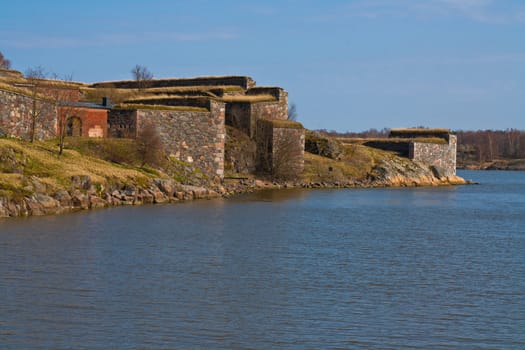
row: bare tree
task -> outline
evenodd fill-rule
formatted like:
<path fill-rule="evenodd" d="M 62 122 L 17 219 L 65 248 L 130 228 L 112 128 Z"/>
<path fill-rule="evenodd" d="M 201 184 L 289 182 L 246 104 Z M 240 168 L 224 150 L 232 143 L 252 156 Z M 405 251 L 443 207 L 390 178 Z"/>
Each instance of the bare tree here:
<path fill-rule="evenodd" d="M 36 67 L 30 68 L 26 71 L 25 76 L 29 84 L 29 88 L 31 92 L 31 105 L 29 113 L 30 119 L 30 142 L 34 142 L 36 137 L 38 125 L 42 116 L 44 112 L 44 102 L 39 98 L 38 94 L 41 87 L 42 82 L 45 77 L 45 72 L 42 66 L 38 66 Z"/>
<path fill-rule="evenodd" d="M 296 121 L 298 117 L 296 105 L 295 103 L 291 103 L 290 107 L 288 109 L 288 120 Z"/>
<path fill-rule="evenodd" d="M 139 65 L 137 64 L 132 68 L 131 73 L 134 79 L 137 83 L 137 88 L 141 91 L 149 86 L 153 77 L 153 75 L 146 66 Z"/>
<path fill-rule="evenodd" d="M 163 149 L 163 145 L 158 130 L 152 123 L 147 123 L 138 134 L 136 141 L 137 155 L 141 162 L 141 167 L 147 164 L 154 166 L 160 165 L 162 159 Z"/>
<path fill-rule="evenodd" d="M 63 154 L 65 139 L 67 135 L 68 122 L 71 117 L 78 112 L 77 103 L 78 90 L 70 85 L 69 84 L 72 80 L 72 75 L 66 76 L 62 79 L 59 79 L 57 74 L 53 74 L 51 78 L 57 82 L 55 84 L 47 82 L 51 85 L 46 87 L 47 91 L 46 93 L 53 101 L 56 107 L 57 125 L 56 133 L 59 144 L 59 155 Z"/>
<path fill-rule="evenodd" d="M 0 69 L 10 69 L 11 65 L 11 64 L 10 60 L 6 59 L 0 51 Z"/>

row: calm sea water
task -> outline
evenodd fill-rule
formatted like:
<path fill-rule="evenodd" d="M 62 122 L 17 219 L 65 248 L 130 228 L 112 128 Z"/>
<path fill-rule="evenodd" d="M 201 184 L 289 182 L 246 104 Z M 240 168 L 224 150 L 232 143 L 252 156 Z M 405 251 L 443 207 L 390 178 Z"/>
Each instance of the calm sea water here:
<path fill-rule="evenodd" d="M 200 201 L 178 205 L 127 207 L 51 217 L 0 220 L 0 349 L 436 349 L 525 349 L 525 172 L 461 172 L 465 178 L 480 181 L 481 185 L 443 188 L 285 191 L 259 193 L 228 200 Z"/>

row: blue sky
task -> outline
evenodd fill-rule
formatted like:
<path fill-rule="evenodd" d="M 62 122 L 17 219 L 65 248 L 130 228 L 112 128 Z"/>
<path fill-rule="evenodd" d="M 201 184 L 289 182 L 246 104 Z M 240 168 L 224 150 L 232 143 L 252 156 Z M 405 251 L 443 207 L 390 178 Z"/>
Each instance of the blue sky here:
<path fill-rule="evenodd" d="M 346 131 L 359 131 L 371 128 L 424 126 L 456 129 L 525 129 L 525 0 L 364 0 L 334 1 L 282 0 L 254 1 L 214 0 L 170 1 L 166 0 L 128 1 L 39 1 L 4 1 L 0 14 L 0 50 L 12 63 L 13 68 L 23 72 L 30 67 L 40 66 L 61 76 L 72 75 L 74 80 L 90 82 L 131 78 L 130 69 L 136 64 L 146 65 L 156 77 L 189 77 L 203 75 L 250 75 L 261 85 L 282 86 L 289 92 L 290 101 L 296 104 L 300 120 L 307 128 Z"/>

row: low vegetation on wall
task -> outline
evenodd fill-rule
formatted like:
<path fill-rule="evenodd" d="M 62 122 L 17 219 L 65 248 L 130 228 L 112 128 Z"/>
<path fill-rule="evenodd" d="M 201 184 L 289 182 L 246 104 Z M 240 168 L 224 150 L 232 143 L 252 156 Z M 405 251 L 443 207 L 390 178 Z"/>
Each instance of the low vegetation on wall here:
<path fill-rule="evenodd" d="M 117 105 L 112 109 L 117 110 L 147 110 L 170 111 L 193 112 L 208 112 L 209 110 L 205 108 L 200 107 L 184 106 L 171 106 L 151 104 L 136 104 L 122 103 Z"/>

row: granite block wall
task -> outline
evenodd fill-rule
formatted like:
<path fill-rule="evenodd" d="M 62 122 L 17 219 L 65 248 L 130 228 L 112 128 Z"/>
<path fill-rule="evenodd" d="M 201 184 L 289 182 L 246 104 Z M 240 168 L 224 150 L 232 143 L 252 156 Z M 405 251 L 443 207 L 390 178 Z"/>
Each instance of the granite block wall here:
<path fill-rule="evenodd" d="M 108 130 L 108 137 L 125 138 L 135 138 L 137 135 L 137 110 L 131 109 L 113 109 L 109 111 L 107 124 Z"/>
<path fill-rule="evenodd" d="M 178 159 L 192 164 L 209 177 L 221 179 L 224 175 L 225 111 L 224 102 L 210 101 L 210 112 L 163 110 L 159 109 L 117 110 L 111 111 L 109 119 L 109 132 L 114 137 L 136 137 L 146 126 L 151 125 L 155 127 L 166 151 Z"/>
<path fill-rule="evenodd" d="M 225 124 L 238 129 L 242 131 L 252 138 L 255 133 L 255 129 L 252 133 L 252 130 L 251 103 L 247 102 L 230 102 L 226 104 Z"/>
<path fill-rule="evenodd" d="M 36 110 L 40 112 L 35 130 L 36 132 L 35 138 L 38 140 L 50 139 L 56 136 L 57 122 L 55 105 L 49 101 L 41 100 L 34 100 L 29 96 L 8 91 L 0 90 L 0 136 L 18 137 L 22 139 L 29 140 L 31 134 L 33 101 L 36 105 Z"/>
<path fill-rule="evenodd" d="M 433 167 L 436 177 L 447 177 L 456 175 L 456 163 L 457 141 L 457 137 L 454 135 L 448 135 L 448 143 L 446 144 L 425 143 L 419 142 L 411 142 L 409 149 L 409 158 L 415 161 L 418 161 L 426 163 Z"/>
<path fill-rule="evenodd" d="M 286 120 L 288 117 L 288 93 L 280 88 L 253 88 L 247 92 L 247 95 L 266 94 L 272 94 L 276 99 L 275 101 L 257 102 L 230 102 L 226 104 L 226 124 L 244 131 L 251 138 L 256 138 L 257 122 L 260 119 L 271 119 Z"/>
<path fill-rule="evenodd" d="M 257 123 L 256 142 L 257 146 L 256 155 L 256 165 L 258 171 L 271 174 L 276 178 L 289 179 L 293 179 L 299 176 L 302 172 L 304 168 L 304 156 L 305 130 L 300 123 L 290 121 L 285 125 L 274 123 L 270 120 L 260 119 Z"/>

